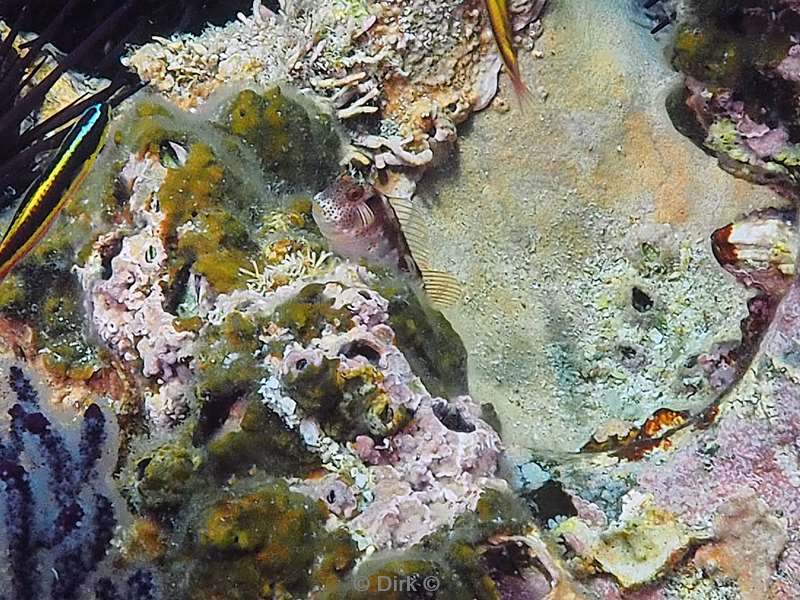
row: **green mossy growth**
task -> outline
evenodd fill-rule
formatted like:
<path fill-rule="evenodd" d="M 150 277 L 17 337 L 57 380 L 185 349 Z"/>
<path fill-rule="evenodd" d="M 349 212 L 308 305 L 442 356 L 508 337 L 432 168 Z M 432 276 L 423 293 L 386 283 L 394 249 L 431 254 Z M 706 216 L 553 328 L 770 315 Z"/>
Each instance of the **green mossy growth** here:
<path fill-rule="evenodd" d="M 75 281 L 70 278 L 68 289 L 49 289 L 41 301 L 38 317 L 39 328 L 34 332 L 34 344 L 44 356 L 46 366 L 53 374 L 84 381 L 90 379 L 92 375 L 103 367 L 99 349 L 87 341 L 84 330 L 85 316 L 80 300 L 80 291 Z"/>
<path fill-rule="evenodd" d="M 295 374 L 290 374 L 286 379 L 286 388 L 291 397 L 295 400 L 305 413 L 326 421 L 341 402 L 344 380 L 338 371 L 340 363 L 339 359 L 331 359 L 324 357 L 320 365 L 310 364 Z"/>
<path fill-rule="evenodd" d="M 419 376 L 429 392 L 433 395 L 447 398 L 468 393 L 467 364 L 467 352 L 460 338 L 444 315 L 430 306 L 422 303 L 412 288 L 400 281 L 394 281 L 376 290 L 384 297 L 389 299 L 389 323 L 396 335 L 396 343 L 410 364 L 415 374 Z"/>
<path fill-rule="evenodd" d="M 408 557 L 403 556 L 391 559 L 374 559 L 360 566 L 356 575 L 358 584 L 350 583 L 327 590 L 323 596 L 324 600 L 416 600 L 422 598 L 434 598 L 438 600 L 472 600 L 476 597 L 466 582 L 461 581 L 456 573 L 452 571 L 446 563 L 436 558 L 417 557 L 415 551 L 410 551 Z"/>
<path fill-rule="evenodd" d="M 378 555 L 364 561 L 350 577 L 327 587 L 321 597 L 325 600 L 369 600 L 376 598 L 391 600 L 412 600 L 434 597 L 438 600 L 502 600 L 501 594 L 491 576 L 493 568 L 486 559 L 489 538 L 499 535 L 512 536 L 525 534 L 533 518 L 523 499 L 500 491 L 488 489 L 482 495 L 474 512 L 464 513 L 458 517 L 452 527 L 444 527 L 401 554 L 392 556 Z"/>
<path fill-rule="evenodd" d="M 735 38 L 715 29 L 710 31 L 684 24 L 677 33 L 674 47 L 673 66 L 678 70 L 699 80 L 722 86 L 733 86 L 739 78 L 745 65 L 745 58 Z"/>
<path fill-rule="evenodd" d="M 465 513 L 458 518 L 454 530 L 460 530 L 465 538 L 475 542 L 501 532 L 507 535 L 517 535 L 522 534 L 532 521 L 532 515 L 524 500 L 513 495 L 492 489 L 487 489 L 481 496 L 473 513 Z"/>
<path fill-rule="evenodd" d="M 81 300 L 82 292 L 75 275 L 70 272 L 74 258 L 74 252 L 63 226 L 53 230 L 53 235 L 45 238 L 15 269 L 0 285 L 0 314 L 15 320 L 22 320 L 32 327 L 34 348 L 43 355 L 46 367 L 56 376 L 86 380 L 105 365 L 99 349 L 85 337 L 86 318 Z"/>
<path fill-rule="evenodd" d="M 230 313 L 220 325 L 208 327 L 200 341 L 196 354 L 197 394 L 202 402 L 217 401 L 227 401 L 231 404 L 236 401 L 252 394 L 257 390 L 258 382 L 266 373 L 261 352 L 262 345 L 258 336 L 269 323 L 266 319 L 251 317 L 235 311 Z"/>
<path fill-rule="evenodd" d="M 244 90 L 237 95 L 231 104 L 225 124 L 229 131 L 247 141 L 261 159 L 263 168 L 289 184 L 318 188 L 335 175 L 339 167 L 339 151 L 341 143 L 330 116 L 285 94 L 279 87 L 273 87 L 260 94 L 252 90 Z"/>
<path fill-rule="evenodd" d="M 336 309 L 332 308 L 334 300 L 321 295 L 325 285 L 316 283 L 307 285 L 298 293 L 296 297 L 283 304 L 276 310 L 275 317 L 276 324 L 289 329 L 297 340 L 305 344 L 316 338 L 320 337 L 324 328 L 328 325 L 332 325 L 337 331 L 346 331 L 354 326 L 351 313 L 345 308 Z"/>
<path fill-rule="evenodd" d="M 490 575 L 491 567 L 485 559 L 486 541 L 496 535 L 523 535 L 530 525 L 532 516 L 523 500 L 515 496 L 489 489 L 482 494 L 475 511 L 460 515 L 452 527 L 446 527 L 430 535 L 398 558 L 373 558 L 360 565 L 352 580 L 329 590 L 326 599 L 343 598 L 350 600 L 365 600 L 376 597 L 401 600 L 410 600 L 425 596 L 425 582 L 435 582 L 437 600 L 501 600 L 501 595 Z M 387 588 L 387 582 L 410 582 L 416 590 L 398 589 L 398 584 Z M 357 577 L 360 589 L 352 589 Z"/>
<path fill-rule="evenodd" d="M 328 436 L 340 441 L 352 441 L 359 435 L 369 435 L 377 439 L 392 435 L 409 423 L 411 416 L 404 408 L 392 409 L 389 397 L 375 384 L 382 379 L 380 372 L 368 365 L 361 368 L 343 373 L 339 372 L 340 360 L 323 358 L 320 365 L 309 364 L 298 372 L 290 374 L 286 380 L 287 391 L 305 413 L 314 416 Z"/>
<path fill-rule="evenodd" d="M 175 118 L 175 110 L 168 106 L 157 102 L 145 100 L 136 105 L 135 112 L 135 117 L 129 127 L 124 130 L 118 130 L 115 142 L 119 145 L 128 145 L 133 152 L 140 154 L 147 152 L 158 154 L 162 143 L 168 140 L 183 143 L 189 138 Z"/>
<path fill-rule="evenodd" d="M 779 25 L 769 25 L 766 20 L 747 12 L 746 3 L 696 0 L 693 12 L 694 19 L 681 25 L 676 35 L 673 50 L 673 65 L 678 70 L 712 86 L 737 87 L 748 84 L 755 73 L 774 68 L 787 54 L 792 44 L 790 37 Z"/>
<path fill-rule="evenodd" d="M 328 514 L 323 504 L 301 494 L 291 492 L 283 482 L 276 483 L 249 493 L 216 502 L 201 514 L 197 524 L 188 530 L 197 532 L 192 547 L 193 566 L 191 570 L 188 597 L 194 600 L 249 600 L 306 594 L 315 584 L 322 585 L 339 578 L 353 566 L 357 551 L 349 536 L 340 532 L 327 532 L 324 525 Z"/>
<path fill-rule="evenodd" d="M 223 189 L 222 183 L 224 175 L 224 169 L 217 161 L 210 147 L 202 143 L 195 143 L 190 147 L 185 165 L 177 169 L 169 169 L 165 180 L 158 193 L 159 204 L 165 216 L 165 226 L 169 234 L 175 234 L 175 230 L 199 214 L 203 214 L 213 207 L 218 206 L 221 200 Z"/>
<path fill-rule="evenodd" d="M 177 264 L 184 265 L 191 265 L 194 271 L 203 276 L 215 290 L 221 293 L 229 293 L 235 289 L 246 287 L 246 278 L 240 270 L 251 267 L 250 257 L 257 252 L 256 246 L 250 239 L 241 223 L 229 214 L 218 210 L 212 210 L 205 214 L 200 215 L 193 220 L 193 228 L 183 234 L 177 244 L 178 256 L 182 259 Z"/>
<path fill-rule="evenodd" d="M 169 170 L 165 181 L 158 193 L 160 207 L 164 213 L 167 239 L 176 249 L 172 271 L 177 272 L 189 264 L 197 272 L 205 277 L 214 289 L 223 294 L 245 286 L 246 279 L 239 271 L 249 265 L 249 255 L 257 253 L 257 246 L 251 239 L 247 228 L 229 211 L 224 209 L 225 185 L 225 170 L 217 160 L 209 146 L 201 143 L 196 143 L 191 146 L 184 166 Z M 178 234 L 179 228 L 185 229 L 182 234 Z"/>
<path fill-rule="evenodd" d="M 233 474 L 244 475 L 253 465 L 274 476 L 295 476 L 304 477 L 312 471 L 321 467 L 320 459 L 306 449 L 295 432 L 288 430 L 279 417 L 256 398 L 248 401 L 238 430 L 220 435 L 211 440 L 207 446 L 209 465 L 218 479 L 227 479 Z"/>
<path fill-rule="evenodd" d="M 175 508 L 183 503 L 193 483 L 197 482 L 197 474 L 202 462 L 200 454 L 189 446 L 178 443 L 173 443 L 161 446 L 136 460 L 137 477 L 138 481 L 136 488 L 136 503 L 139 509 L 146 512 Z"/>

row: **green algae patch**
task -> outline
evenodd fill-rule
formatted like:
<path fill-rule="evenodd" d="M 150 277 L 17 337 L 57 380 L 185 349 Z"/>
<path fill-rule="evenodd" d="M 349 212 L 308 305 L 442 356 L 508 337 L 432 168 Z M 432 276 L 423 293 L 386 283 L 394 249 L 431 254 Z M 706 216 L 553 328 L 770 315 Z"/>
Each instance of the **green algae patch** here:
<path fill-rule="evenodd" d="M 197 396 L 204 402 L 217 402 L 224 401 L 230 404 L 255 392 L 258 386 L 258 381 L 267 373 L 263 364 L 262 346 L 259 336 L 269 324 L 268 319 L 256 318 L 234 311 L 227 315 L 221 325 L 208 327 L 201 338 L 196 354 Z"/>
<path fill-rule="evenodd" d="M 436 598 L 436 600 L 464 600 L 474 598 L 467 582 L 460 581 L 457 575 L 446 563 L 434 558 L 428 558 L 409 551 L 409 556 L 390 559 L 374 559 L 360 566 L 356 575 L 357 581 L 347 587 L 340 586 L 322 596 L 326 600 L 369 600 L 377 598 L 384 600 L 410 600 L 414 598 Z"/>
<path fill-rule="evenodd" d="M 792 44 L 790 38 L 778 29 L 768 28 L 766 33 L 743 32 L 734 25 L 741 15 L 734 10 L 728 19 L 722 16 L 726 11 L 723 7 L 711 12 L 705 4 L 705 11 L 696 14 L 694 22 L 682 24 L 677 32 L 673 48 L 673 66 L 678 70 L 699 80 L 715 86 L 733 87 L 750 84 L 755 73 L 775 67 L 786 56 Z"/>
<path fill-rule="evenodd" d="M 115 142 L 119 145 L 128 145 L 135 153 L 151 152 L 157 154 L 162 143 L 168 140 L 183 141 L 187 138 L 174 118 L 175 110 L 165 104 L 146 100 L 139 103 L 135 108 L 135 116 L 131 125 L 123 130 L 117 130 Z"/>
<path fill-rule="evenodd" d="M 34 342 L 44 357 L 45 364 L 50 371 L 57 375 L 77 380 L 86 381 L 104 366 L 99 348 L 89 342 L 85 335 L 85 314 L 80 301 L 80 293 L 77 283 L 71 280 L 68 289 L 49 289 L 47 295 L 42 298 L 38 315 L 39 328 L 34 333 Z"/>
<path fill-rule="evenodd" d="M 237 430 L 220 434 L 209 442 L 207 447 L 209 466 L 218 479 L 224 479 L 233 474 L 244 475 L 254 466 L 274 476 L 305 476 L 312 471 L 321 467 L 320 459 L 306 449 L 295 432 L 288 430 L 278 415 L 267 408 L 259 398 L 248 401 Z"/>
<path fill-rule="evenodd" d="M 82 292 L 75 275 L 70 272 L 73 262 L 74 252 L 68 236 L 57 235 L 36 247 L 0 285 L 0 314 L 14 321 L 23 321 L 31 326 L 34 349 L 43 356 L 44 364 L 53 375 L 81 380 L 87 380 L 105 366 L 100 349 L 86 338 L 85 332 L 86 317 L 82 302 Z"/>
<path fill-rule="evenodd" d="M 452 526 L 440 529 L 399 555 L 390 557 L 376 557 L 365 560 L 351 578 L 326 591 L 325 600 L 342 598 L 350 600 L 366 600 L 376 597 L 401 600 L 422 597 L 434 586 L 437 600 L 462 600 L 467 598 L 485 600 L 502 600 L 502 596 L 491 576 L 495 567 L 489 558 L 496 547 L 489 540 L 501 536 L 523 536 L 530 526 L 532 516 L 524 501 L 516 496 L 489 488 L 482 494 L 475 511 L 464 513 L 457 518 Z M 400 586 L 386 586 L 386 582 L 404 582 L 406 589 L 396 589 Z M 508 556 L 503 556 L 502 561 L 509 563 Z M 504 568 L 513 568 L 513 564 L 504 564 Z"/>
<path fill-rule="evenodd" d="M 176 169 L 169 169 L 165 180 L 158 193 L 159 204 L 165 216 L 165 226 L 170 233 L 196 216 L 220 204 L 222 197 L 222 182 L 224 175 L 224 169 L 217 161 L 210 146 L 202 143 L 196 143 L 191 146 L 184 166 Z"/>
<path fill-rule="evenodd" d="M 169 170 L 165 181 L 158 193 L 159 204 L 165 215 L 164 225 L 167 240 L 175 247 L 174 272 L 190 265 L 198 273 L 204 276 L 211 286 L 220 293 L 226 293 L 245 286 L 246 279 L 240 273 L 249 263 L 249 255 L 257 252 L 257 246 L 251 239 L 247 227 L 229 210 L 225 209 L 226 190 L 224 185 L 225 169 L 220 165 L 208 144 L 197 143 L 191 146 L 184 166 Z"/>
<path fill-rule="evenodd" d="M 683 25 L 676 36 L 674 48 L 673 65 L 677 70 L 693 76 L 703 81 L 713 82 L 718 85 L 732 85 L 738 80 L 745 65 L 743 54 L 738 47 L 736 39 L 717 30 L 708 31 L 695 27 Z"/>
<path fill-rule="evenodd" d="M 323 296 L 324 285 L 316 283 L 307 285 L 292 299 L 284 303 L 276 310 L 275 321 L 279 326 L 288 328 L 296 339 L 304 344 L 308 344 L 312 340 L 320 337 L 325 327 L 329 325 L 340 331 L 351 329 L 354 325 L 350 311 L 345 308 L 333 309 L 334 299 Z"/>
<path fill-rule="evenodd" d="M 468 393 L 467 366 L 467 352 L 460 338 L 442 313 L 427 304 L 423 303 L 411 287 L 399 280 L 377 288 L 378 293 L 389 300 L 389 324 L 395 332 L 397 345 L 425 386 L 432 395 L 447 398 Z"/>
<path fill-rule="evenodd" d="M 341 372 L 339 359 L 323 358 L 319 365 L 309 364 L 296 372 L 288 374 L 285 388 L 305 413 L 314 416 L 328 435 L 339 441 L 352 441 L 359 435 L 369 435 L 376 439 L 381 439 L 394 434 L 410 422 L 411 416 L 404 407 L 392 408 L 388 395 L 376 385 L 382 380 L 382 374 L 369 364 L 356 369 Z"/>
<path fill-rule="evenodd" d="M 236 474 L 244 474 L 254 466 L 276 476 L 305 475 L 319 466 L 318 458 L 306 450 L 295 433 L 288 430 L 278 416 L 264 406 L 257 393 L 260 382 L 268 373 L 264 364 L 266 350 L 260 339 L 270 325 L 266 317 L 247 315 L 234 311 L 227 315 L 220 325 L 207 327 L 200 339 L 196 356 L 196 394 L 200 402 L 199 417 L 193 433 L 193 444 L 206 447 L 211 475 L 222 480 Z"/>
<path fill-rule="evenodd" d="M 260 158 L 263 169 L 277 178 L 294 186 L 317 188 L 333 177 L 339 170 L 339 157 L 341 141 L 330 116 L 308 103 L 303 103 L 285 93 L 277 85 L 260 94 L 253 90 L 243 90 L 231 102 L 224 124 L 231 133 L 245 140 Z"/>
<path fill-rule="evenodd" d="M 177 443 L 170 443 L 157 448 L 136 461 L 138 471 L 137 502 L 140 509 L 147 512 L 175 508 L 181 505 L 192 486 L 197 485 L 197 474 L 202 461 L 200 454 L 188 445 Z"/>
<path fill-rule="evenodd" d="M 250 239 L 243 225 L 229 214 L 222 211 L 213 210 L 193 218 L 192 228 L 183 233 L 177 243 L 176 249 L 179 260 L 177 264 L 182 267 L 189 265 L 199 274 L 205 277 L 211 286 L 219 293 L 229 293 L 234 290 L 246 287 L 246 279 L 241 270 L 250 266 L 251 257 L 256 253 L 257 247 Z"/>
<path fill-rule="evenodd" d="M 189 598 L 197 600 L 251 600 L 256 598 L 293 597 L 305 594 L 314 587 L 335 580 L 352 567 L 358 554 L 354 544 L 346 534 L 326 531 L 325 526 L 327 511 L 322 503 L 301 494 L 290 491 L 285 483 L 277 482 L 251 492 L 215 502 L 202 513 L 190 531 L 196 531 L 191 550 L 193 562 L 189 577 Z"/>

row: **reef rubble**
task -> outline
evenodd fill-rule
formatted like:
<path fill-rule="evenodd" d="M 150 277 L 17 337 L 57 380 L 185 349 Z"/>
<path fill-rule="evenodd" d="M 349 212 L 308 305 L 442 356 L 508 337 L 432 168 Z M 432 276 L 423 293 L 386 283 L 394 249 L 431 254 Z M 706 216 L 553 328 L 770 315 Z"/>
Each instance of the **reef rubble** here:
<path fill-rule="evenodd" d="M 246 81 L 261 87 L 282 80 L 324 98 L 343 124 L 352 145 L 346 156 L 354 165 L 375 167 L 388 194 L 405 195 L 427 168 L 443 161 L 451 151 L 457 136 L 456 127 L 472 113 L 486 107 L 497 93 L 501 61 L 495 50 L 487 16 L 481 2 L 454 0 L 432 4 L 418 1 L 394 2 L 354 0 L 315 2 L 292 0 L 282 3 L 278 13 L 268 10 L 260 1 L 254 2 L 251 15 L 238 14 L 238 19 L 222 27 L 210 27 L 200 35 L 181 34 L 156 40 L 132 51 L 123 61 L 163 96 L 185 108 L 201 106 L 216 90 Z M 541 0 L 521 0 L 511 4 L 515 32 L 530 47 L 541 32 L 540 16 L 546 3 Z M 387 178 L 395 181 L 386 187 Z"/>

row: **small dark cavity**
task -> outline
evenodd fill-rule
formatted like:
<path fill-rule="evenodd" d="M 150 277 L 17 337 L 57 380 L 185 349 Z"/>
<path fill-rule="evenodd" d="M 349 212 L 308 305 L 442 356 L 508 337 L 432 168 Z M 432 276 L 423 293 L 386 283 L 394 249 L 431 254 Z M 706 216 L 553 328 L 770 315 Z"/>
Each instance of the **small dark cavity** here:
<path fill-rule="evenodd" d="M 218 431 L 227 420 L 235 403 L 239 400 L 239 393 L 233 393 L 226 396 L 218 397 L 205 401 L 201 409 L 199 419 L 193 435 L 193 443 L 195 447 L 201 446 L 209 441 L 217 430 Z"/>
<path fill-rule="evenodd" d="M 345 344 L 344 344 L 339 351 L 340 354 L 348 358 L 354 358 L 358 356 L 361 356 L 367 359 L 372 365 L 378 365 L 380 358 L 380 353 L 365 341 L 356 340 Z"/>
<path fill-rule="evenodd" d="M 164 304 L 166 311 L 173 314 L 177 314 L 179 306 L 185 296 L 187 290 L 192 264 L 190 263 L 183 266 L 174 277 L 173 282 L 171 286 L 162 285 L 165 296 Z"/>
<path fill-rule="evenodd" d="M 445 427 L 453 431 L 464 433 L 472 433 L 476 429 L 474 424 L 466 420 L 459 410 L 455 407 L 446 402 L 442 402 L 433 406 L 433 411 L 435 415 Z"/>
<path fill-rule="evenodd" d="M 334 504 L 336 500 L 336 497 L 335 490 L 331 489 L 326 496 L 326 500 L 328 504 Z"/>
<path fill-rule="evenodd" d="M 301 371 L 305 369 L 308 365 L 308 361 L 305 359 L 299 359 L 295 364 L 295 368 L 296 370 Z"/>
<path fill-rule="evenodd" d="M 130 190 L 128 186 L 121 177 L 115 177 L 113 185 L 113 197 L 117 207 L 121 208 L 127 204 L 130 199 Z"/>
<path fill-rule="evenodd" d="M 4 210 L 12 205 L 18 196 L 18 193 L 15 187 L 11 185 L 5 185 L 0 191 L 0 211 Z"/>
<path fill-rule="evenodd" d="M 558 517 L 568 517 L 577 516 L 578 512 L 573 503 L 570 495 L 565 492 L 560 482 L 553 480 L 549 480 L 540 487 L 532 492 L 526 494 L 526 498 L 531 502 L 535 517 L 543 524 Z"/>
<path fill-rule="evenodd" d="M 648 294 L 638 287 L 634 286 L 632 289 L 631 299 L 632 305 L 638 312 L 643 313 L 648 311 L 653 307 L 654 303 Z"/>
<path fill-rule="evenodd" d="M 143 480 L 145 475 L 146 468 L 150 464 L 152 459 L 149 457 L 141 460 L 136 463 L 136 470 L 138 480 Z"/>
<path fill-rule="evenodd" d="M 622 355 L 625 359 L 631 359 L 635 358 L 637 354 L 636 349 L 625 345 L 619 346 L 619 350 Z"/>
<path fill-rule="evenodd" d="M 487 566 L 495 577 L 499 575 L 521 577 L 524 571 L 533 565 L 529 549 L 527 546 L 519 542 L 511 542 L 495 545 L 490 545 L 486 550 L 484 556 Z"/>
<path fill-rule="evenodd" d="M 359 296 L 360 294 L 364 299 L 369 300 L 371 299 L 371 295 L 367 292 L 363 290 L 359 290 L 358 292 Z"/>

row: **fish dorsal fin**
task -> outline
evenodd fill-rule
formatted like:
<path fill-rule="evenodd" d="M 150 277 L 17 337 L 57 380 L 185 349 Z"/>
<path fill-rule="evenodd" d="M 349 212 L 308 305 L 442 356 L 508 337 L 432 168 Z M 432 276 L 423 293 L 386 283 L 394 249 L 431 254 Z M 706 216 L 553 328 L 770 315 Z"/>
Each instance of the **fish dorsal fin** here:
<path fill-rule="evenodd" d="M 457 279 L 448 273 L 430 268 L 429 245 L 429 237 L 428 230 L 422 215 L 410 199 L 389 197 L 388 200 L 397 217 L 401 230 L 421 274 L 423 282 L 423 287 L 432 304 L 439 308 L 451 306 L 457 303 L 461 299 L 462 293 L 461 286 Z"/>
<path fill-rule="evenodd" d="M 397 217 L 401 227 L 404 227 L 411 217 L 414 210 L 413 205 L 410 199 L 403 198 L 387 197 L 388 200 Z"/>
<path fill-rule="evenodd" d="M 426 268 L 429 263 L 429 251 L 428 247 L 429 239 L 427 227 L 420 212 L 409 199 L 401 198 L 391 198 L 387 199 L 396 215 L 402 232 L 414 259 L 421 269 Z"/>
<path fill-rule="evenodd" d="M 450 274 L 443 271 L 434 270 L 420 266 L 424 289 L 431 302 L 438 308 L 448 307 L 458 303 L 462 296 L 462 289 L 460 284 L 456 278 Z"/>

